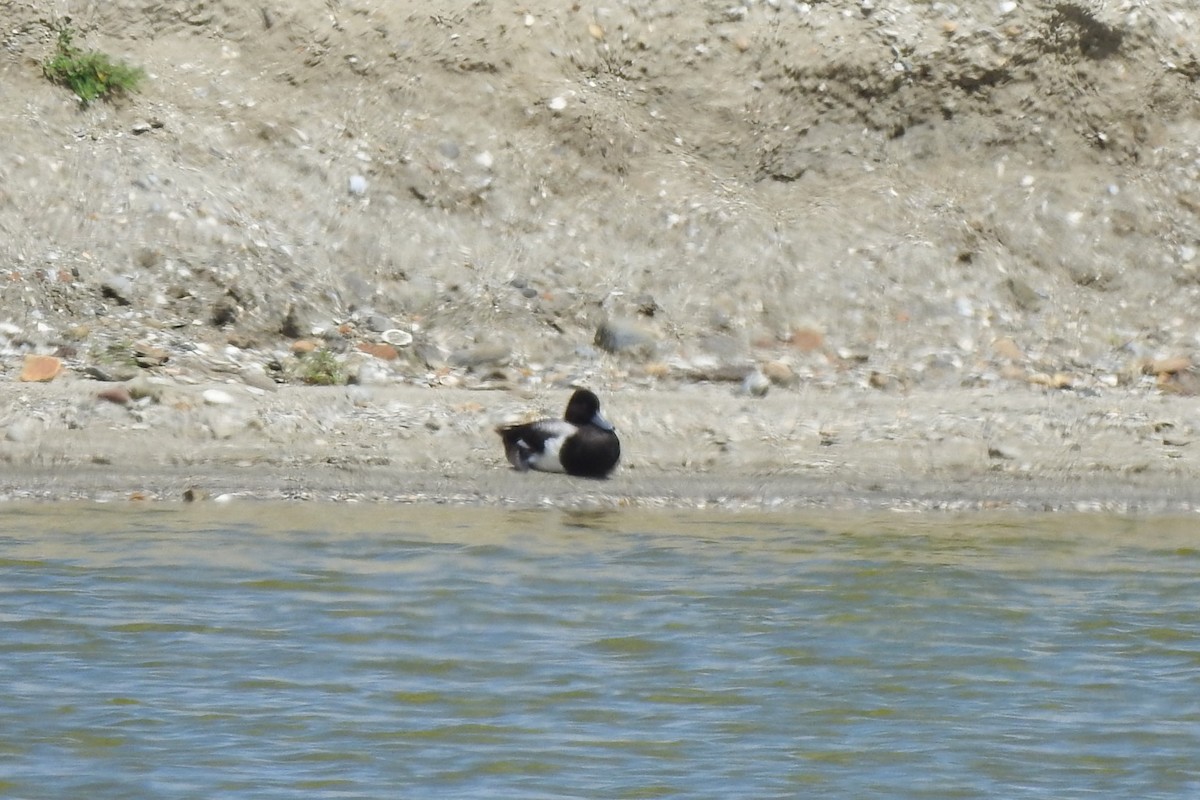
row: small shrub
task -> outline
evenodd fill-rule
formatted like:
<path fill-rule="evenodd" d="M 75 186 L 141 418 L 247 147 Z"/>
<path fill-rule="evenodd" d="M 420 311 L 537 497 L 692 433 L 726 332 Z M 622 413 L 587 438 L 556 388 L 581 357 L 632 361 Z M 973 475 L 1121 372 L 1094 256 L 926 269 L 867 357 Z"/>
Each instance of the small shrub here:
<path fill-rule="evenodd" d="M 302 367 L 299 374 L 300 379 L 306 384 L 324 386 L 340 385 L 345 382 L 341 367 L 334 353 L 324 348 L 310 353 L 303 357 Z"/>
<path fill-rule="evenodd" d="M 73 43 L 74 31 L 68 26 L 59 27 L 56 52 L 43 65 L 43 73 L 53 82 L 70 88 L 85 105 L 98 98 L 103 99 L 133 91 L 145 76 L 143 69 L 114 61 L 106 54 L 95 51 L 84 51 Z"/>

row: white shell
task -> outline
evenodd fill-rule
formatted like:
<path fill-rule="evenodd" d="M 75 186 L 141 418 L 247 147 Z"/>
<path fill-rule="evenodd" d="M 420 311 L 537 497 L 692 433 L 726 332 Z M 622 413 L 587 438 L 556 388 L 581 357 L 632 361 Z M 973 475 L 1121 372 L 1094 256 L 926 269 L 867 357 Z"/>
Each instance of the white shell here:
<path fill-rule="evenodd" d="M 412 334 L 406 331 L 398 329 L 390 329 L 383 332 L 381 335 L 382 340 L 387 343 L 397 347 L 403 347 L 412 343 L 413 339 Z"/>

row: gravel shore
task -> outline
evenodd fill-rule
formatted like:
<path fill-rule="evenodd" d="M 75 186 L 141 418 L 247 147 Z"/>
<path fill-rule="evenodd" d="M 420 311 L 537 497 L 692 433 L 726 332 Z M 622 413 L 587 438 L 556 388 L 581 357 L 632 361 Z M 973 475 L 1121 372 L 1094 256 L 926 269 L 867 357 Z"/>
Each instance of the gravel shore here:
<path fill-rule="evenodd" d="M 1051 510 L 1174 513 L 1200 509 L 1200 471 L 1193 399 L 1121 393 L 1092 396 L 1058 390 L 973 389 L 950 392 L 821 391 L 800 389 L 753 397 L 719 384 L 685 385 L 670 391 L 626 387 L 606 398 L 606 412 L 622 433 L 624 454 L 618 474 L 605 482 L 514 471 L 507 465 L 493 426 L 533 410 L 554 414 L 568 393 L 559 390 L 532 397 L 509 391 L 406 387 L 284 387 L 275 392 L 255 392 L 234 384 L 174 384 L 161 398 L 122 405 L 97 397 L 95 381 L 70 380 L 52 385 L 19 384 L 8 396 L 0 494 L 6 500 L 194 500 L 285 499 L 517 505 L 522 506 L 764 509 Z"/>
<path fill-rule="evenodd" d="M 302 498 L 541 505 L 1190 511 L 1200 506 L 1195 452 L 1200 334 L 1200 15 L 1191 2 L 940 3 L 632 0 L 592 7 L 544 1 L 430 9 L 425 3 L 277 0 L 265 4 L 109 1 L 49 12 L 33 0 L 2 0 L 0 162 L 0 497 L 48 499 Z M 492 428 L 529 412 L 559 414 L 572 385 L 595 389 L 622 435 L 625 460 L 609 482 L 512 473 Z M 131 96 L 82 106 L 40 68 L 67 24 L 76 43 L 145 69 L 146 82 Z"/>

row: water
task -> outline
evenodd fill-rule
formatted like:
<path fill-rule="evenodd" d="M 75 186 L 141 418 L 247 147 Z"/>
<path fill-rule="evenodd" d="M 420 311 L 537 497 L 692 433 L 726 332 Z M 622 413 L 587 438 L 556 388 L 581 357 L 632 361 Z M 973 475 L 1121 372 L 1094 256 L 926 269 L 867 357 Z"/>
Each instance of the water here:
<path fill-rule="evenodd" d="M 1200 797 L 1200 529 L 1195 520 L 1082 517 L 847 517 L 610 513 L 292 505 L 234 507 L 0 506 L 0 796 L 7 798 L 759 798 Z"/>

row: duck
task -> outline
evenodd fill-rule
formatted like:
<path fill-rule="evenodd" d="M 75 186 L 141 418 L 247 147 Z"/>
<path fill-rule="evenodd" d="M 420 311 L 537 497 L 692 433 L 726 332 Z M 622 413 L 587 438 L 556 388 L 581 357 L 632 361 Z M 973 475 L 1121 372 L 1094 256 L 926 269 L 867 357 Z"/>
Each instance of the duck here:
<path fill-rule="evenodd" d="M 577 389 L 570 397 L 562 419 L 547 418 L 525 423 L 498 427 L 497 431 L 503 442 L 507 459 L 519 471 L 537 470 L 590 478 L 606 478 L 616 466 L 620 457 L 620 443 L 615 428 L 600 414 L 600 402 L 596 394 L 587 389 Z"/>

